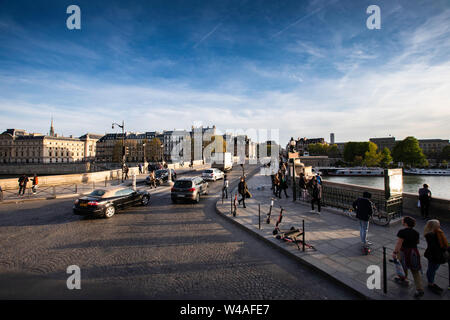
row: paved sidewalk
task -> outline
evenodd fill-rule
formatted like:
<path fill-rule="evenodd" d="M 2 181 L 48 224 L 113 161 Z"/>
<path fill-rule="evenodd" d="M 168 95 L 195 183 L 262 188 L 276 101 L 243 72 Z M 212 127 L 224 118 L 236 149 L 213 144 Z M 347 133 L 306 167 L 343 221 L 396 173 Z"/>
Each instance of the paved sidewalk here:
<path fill-rule="evenodd" d="M 92 182 L 80 184 L 75 184 L 51 186 L 39 186 L 35 195 L 31 191 L 31 183 L 27 183 L 27 189 L 24 195 L 18 196 L 18 189 L 12 190 L 4 190 L 3 201 L 0 201 L 0 204 L 14 203 L 26 201 L 34 201 L 51 199 L 68 198 L 78 197 L 90 193 L 96 188 L 105 187 L 105 181 L 98 181 L 96 182 Z M 207 164 L 205 165 L 196 166 L 192 168 L 175 169 L 178 176 L 202 170 L 211 167 Z M 149 173 L 144 174 L 140 174 L 136 176 L 137 184 L 143 184 Z M 106 180 L 106 186 L 116 185 L 121 184 L 121 180 Z M 130 175 L 129 178 L 122 183 L 132 185 L 132 179 Z"/>
<path fill-rule="evenodd" d="M 275 200 L 270 225 L 266 223 L 266 215 L 269 209 L 272 192 L 270 188 L 270 177 L 262 176 L 258 173 L 247 182 L 253 197 L 246 200 L 247 209 L 238 206 L 236 218 L 231 215 L 230 198 L 222 203 L 221 199 L 216 204 L 218 212 L 272 245 L 316 270 L 325 274 L 369 299 L 414 299 L 413 295 L 415 290 L 412 274 L 409 275 L 410 283 L 409 287 L 401 287 L 394 282 L 395 272 L 393 263 L 389 262 L 397 239 L 396 235 L 402 225 L 380 226 L 371 224 L 369 228 L 369 240 L 373 242 L 371 255 L 362 255 L 358 221 L 341 214 L 336 210 L 329 208 L 323 208 L 320 215 L 311 212 L 311 204 L 299 201 L 292 202 L 292 190 L 288 189 L 288 200 L 282 195 L 282 199 Z M 426 245 L 426 241 L 422 235 L 425 222 L 418 218 L 416 229 L 421 235 L 419 248 L 423 270 L 422 280 L 425 290 L 425 295 L 420 299 L 450 300 L 450 293 L 447 289 L 449 282 L 449 272 L 448 265 L 442 265 L 437 273 L 435 282 L 445 290 L 441 297 L 433 293 L 427 288 L 426 272 L 427 259 L 423 257 Z M 317 250 L 308 249 L 304 252 L 298 250 L 296 244 L 284 242 L 275 238 L 272 233 L 280 211 L 280 204 L 285 209 L 280 229 L 287 230 L 293 226 L 301 229 L 303 218 L 305 222 L 306 243 L 313 245 Z M 383 245 L 386 249 L 388 282 L 387 287 L 388 293 L 384 294 L 382 289 L 368 290 L 366 283 L 370 274 L 366 273 L 367 267 L 371 265 L 377 265 L 383 271 Z M 258 203 L 261 207 L 261 231 L 258 222 Z M 448 225 L 442 225 L 444 231 L 450 238 L 450 229 Z M 383 282 L 381 277 L 381 287 Z"/>

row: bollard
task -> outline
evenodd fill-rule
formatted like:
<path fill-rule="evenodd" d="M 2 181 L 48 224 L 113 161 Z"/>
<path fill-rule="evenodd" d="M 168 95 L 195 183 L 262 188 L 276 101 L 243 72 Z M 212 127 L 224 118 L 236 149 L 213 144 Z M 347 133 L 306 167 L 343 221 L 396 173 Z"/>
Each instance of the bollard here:
<path fill-rule="evenodd" d="M 302 221 L 302 249 L 304 253 L 305 250 L 305 227 L 304 218 Z"/>
<path fill-rule="evenodd" d="M 258 205 L 258 215 L 259 227 L 259 231 L 261 228 L 261 222 L 260 207 L 260 202 Z"/>
<path fill-rule="evenodd" d="M 78 192 L 77 189 L 78 191 L 77 184 L 75 184 L 75 185 L 75 194 L 79 193 Z"/>
<path fill-rule="evenodd" d="M 107 180 L 108 180 L 106 176 L 105 178 L 105 187 L 107 187 Z"/>
<path fill-rule="evenodd" d="M 230 214 L 232 214 L 233 208 L 233 193 L 231 193 L 230 202 Z"/>
<path fill-rule="evenodd" d="M 387 274 L 386 257 L 386 247 L 383 247 L 383 291 L 386 295 L 387 291 Z"/>

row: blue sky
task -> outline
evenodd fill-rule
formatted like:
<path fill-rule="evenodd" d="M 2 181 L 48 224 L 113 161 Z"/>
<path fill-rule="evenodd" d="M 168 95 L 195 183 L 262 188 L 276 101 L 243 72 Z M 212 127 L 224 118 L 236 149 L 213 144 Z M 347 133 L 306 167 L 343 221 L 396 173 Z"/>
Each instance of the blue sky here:
<path fill-rule="evenodd" d="M 324 137 L 328 140 L 329 132 L 334 132 L 337 141 L 360 140 L 391 135 L 401 139 L 409 135 L 421 138 L 449 138 L 450 108 L 450 4 L 449 0 L 417 1 L 312 0 L 305 1 L 46 1 L 2 0 L 0 6 L 0 129 L 21 128 L 31 132 L 47 132 L 52 115 L 57 132 L 65 135 L 79 135 L 89 132 L 103 133 L 111 131 L 111 122 L 124 120 L 129 131 L 148 131 L 179 128 L 188 130 L 192 124 L 215 125 L 222 131 L 261 129 L 279 129 L 280 141 L 287 141 L 291 136 Z M 76 3 L 81 9 L 81 30 L 67 30 L 66 25 L 66 7 Z M 370 30 L 366 28 L 367 6 L 377 4 L 381 10 L 381 30 Z"/>

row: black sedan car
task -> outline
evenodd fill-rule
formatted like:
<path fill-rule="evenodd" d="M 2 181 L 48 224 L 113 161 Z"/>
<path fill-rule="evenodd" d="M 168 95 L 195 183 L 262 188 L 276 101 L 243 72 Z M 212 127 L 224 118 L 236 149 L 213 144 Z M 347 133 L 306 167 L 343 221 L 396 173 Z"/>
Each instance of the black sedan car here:
<path fill-rule="evenodd" d="M 86 216 L 96 216 L 109 218 L 113 216 L 118 209 L 122 209 L 130 206 L 141 205 L 148 205 L 150 202 L 150 195 L 147 191 L 133 190 L 132 188 L 123 186 L 117 187 L 102 188 L 94 190 L 91 194 L 77 199 L 74 204 L 73 209 L 74 214 Z"/>

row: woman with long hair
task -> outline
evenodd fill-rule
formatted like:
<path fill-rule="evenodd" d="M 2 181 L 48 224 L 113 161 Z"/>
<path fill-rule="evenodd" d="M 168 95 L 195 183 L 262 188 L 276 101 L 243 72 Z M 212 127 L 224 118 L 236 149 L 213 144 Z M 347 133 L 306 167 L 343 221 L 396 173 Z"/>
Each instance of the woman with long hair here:
<path fill-rule="evenodd" d="M 439 220 L 432 219 L 428 221 L 425 226 L 424 231 L 424 236 L 427 242 L 427 248 L 424 255 L 428 260 L 428 266 L 426 274 L 428 282 L 428 286 L 430 290 L 438 294 L 442 294 L 443 289 L 438 286 L 434 281 L 436 273 L 439 268 L 441 264 L 445 264 L 448 260 L 448 242 L 443 231 L 441 229 Z M 444 256 L 447 255 L 447 258 Z"/>

